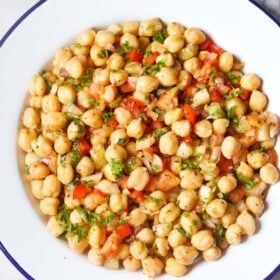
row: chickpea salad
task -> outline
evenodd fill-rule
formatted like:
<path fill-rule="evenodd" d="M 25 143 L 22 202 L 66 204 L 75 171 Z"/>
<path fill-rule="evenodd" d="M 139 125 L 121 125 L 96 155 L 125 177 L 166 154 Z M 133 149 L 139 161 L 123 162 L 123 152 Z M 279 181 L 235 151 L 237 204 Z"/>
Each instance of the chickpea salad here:
<path fill-rule="evenodd" d="M 23 113 L 18 138 L 18 146 L 24 151 L 25 177 L 32 194 L 38 200 L 41 212 L 48 217 L 47 229 L 53 236 L 65 239 L 70 249 L 78 253 L 86 253 L 90 262 L 111 269 L 142 270 L 147 276 L 154 277 L 164 272 L 173 276 L 183 276 L 200 258 L 210 262 L 219 259 L 228 246 L 240 244 L 245 236 L 252 236 L 256 230 L 256 220 L 264 212 L 267 188 L 278 181 L 277 154 L 274 148 L 279 130 L 279 121 L 275 114 L 265 111 L 268 101 L 267 97 L 261 90 L 262 81 L 255 73 L 243 73 L 243 62 L 217 45 L 211 38 L 198 28 L 184 26 L 175 22 L 165 25 L 158 17 L 140 22 L 126 22 L 114 24 L 103 30 L 87 29 L 79 33 L 75 43 L 57 50 L 51 64 L 32 78 L 29 87 L 28 104 Z"/>

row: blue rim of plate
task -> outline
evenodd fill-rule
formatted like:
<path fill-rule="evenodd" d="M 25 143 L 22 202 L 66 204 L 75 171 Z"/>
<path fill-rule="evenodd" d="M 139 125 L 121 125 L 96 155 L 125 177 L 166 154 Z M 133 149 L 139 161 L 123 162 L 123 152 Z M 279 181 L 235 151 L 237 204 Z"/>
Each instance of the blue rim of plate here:
<path fill-rule="evenodd" d="M 36 3 L 30 8 L 19 18 L 16 21 L 8 30 L 0 40 L 0 48 L 2 47 L 5 42 L 18 26 L 33 12 L 43 4 L 49 0 L 41 0 Z M 20 265 L 11 255 L 7 249 L 4 246 L 0 240 L 0 250 L 17 270 L 28 280 L 35 280 L 32 276 L 25 271 Z M 273 21 L 280 27 L 280 20 L 279 20 L 267 10 L 254 0 L 248 0 L 264 13 Z M 273 276 L 274 278 L 279 272 L 280 274 L 280 263 L 268 276 L 263 279 L 266 280 L 273 280 Z"/>

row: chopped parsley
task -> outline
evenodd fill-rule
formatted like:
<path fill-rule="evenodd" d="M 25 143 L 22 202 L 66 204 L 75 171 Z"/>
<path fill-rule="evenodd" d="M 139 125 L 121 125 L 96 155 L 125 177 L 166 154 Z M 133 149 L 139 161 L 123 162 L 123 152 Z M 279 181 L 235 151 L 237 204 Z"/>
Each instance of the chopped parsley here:
<path fill-rule="evenodd" d="M 30 167 L 27 165 L 26 164 L 24 168 L 24 172 L 26 175 L 30 175 Z"/>
<path fill-rule="evenodd" d="M 116 159 L 112 159 L 110 163 L 109 164 L 111 171 L 116 180 L 120 180 L 121 179 L 123 175 L 124 165 L 121 161 Z"/>
<path fill-rule="evenodd" d="M 71 78 L 66 80 L 62 85 L 63 86 L 75 86 L 75 88 L 79 91 L 81 91 L 85 86 L 89 85 L 90 81 L 91 81 L 92 75 L 91 71 L 87 69 L 85 75 L 79 80 L 78 80 Z"/>
<path fill-rule="evenodd" d="M 217 224 L 216 231 L 216 241 L 218 244 L 222 243 L 225 237 L 225 229 L 220 223 L 218 226 Z"/>
<path fill-rule="evenodd" d="M 153 35 L 153 40 L 156 41 L 157 41 L 161 43 L 168 37 L 168 34 L 164 31 L 160 31 L 162 32 L 159 32 Z"/>
<path fill-rule="evenodd" d="M 232 72 L 228 72 L 227 71 L 226 76 L 230 81 L 233 85 L 237 86 L 239 82 L 238 83 L 238 79 L 236 75 L 235 76 Z"/>
<path fill-rule="evenodd" d="M 118 225 L 121 226 L 119 225 L 123 225 L 127 223 L 129 219 L 129 217 L 122 217 L 119 221 Z"/>
<path fill-rule="evenodd" d="M 119 138 L 117 142 L 117 144 L 123 145 L 124 144 L 127 142 L 128 138 Z"/>
<path fill-rule="evenodd" d="M 217 76 L 217 72 L 216 68 L 212 67 L 211 70 L 209 80 L 209 84 L 213 84 Z"/>
<path fill-rule="evenodd" d="M 103 218 L 103 223 L 107 225 L 110 224 L 116 215 L 117 214 L 113 212 L 107 216 Z"/>
<path fill-rule="evenodd" d="M 110 56 L 111 52 L 109 50 L 105 49 L 103 50 L 99 53 L 97 54 L 98 58 L 106 58 Z"/>
<path fill-rule="evenodd" d="M 133 171 L 136 163 L 136 159 L 134 157 L 130 157 L 127 161 L 126 164 L 126 168 L 128 172 L 129 173 Z"/>
<path fill-rule="evenodd" d="M 261 147 L 253 151 L 260 153 L 266 152 L 267 148 L 263 146 L 261 146 Z"/>
<path fill-rule="evenodd" d="M 67 104 L 67 106 L 73 105 L 75 103 L 75 99 L 74 98 L 70 100 Z"/>
<path fill-rule="evenodd" d="M 230 100 L 231 98 L 236 97 L 242 95 L 243 92 L 242 89 L 238 88 L 236 89 L 231 90 L 226 96 L 225 94 L 224 98 L 227 100 Z"/>
<path fill-rule="evenodd" d="M 107 123 L 113 116 L 113 112 L 105 112 L 107 111 L 103 112 L 102 116 L 105 123 Z"/>
<path fill-rule="evenodd" d="M 153 135 L 157 138 L 159 138 L 166 133 L 167 133 L 167 129 L 156 129 L 155 131 L 154 129 Z"/>
<path fill-rule="evenodd" d="M 256 182 L 254 182 L 254 181 L 250 179 L 246 176 L 239 172 L 236 173 L 236 174 L 240 182 L 241 181 L 244 185 L 244 187 L 248 190 L 252 189 L 256 186 Z"/>
<path fill-rule="evenodd" d="M 218 192 L 217 196 L 219 197 L 217 198 L 224 199 L 226 200 L 228 197 L 229 196 L 221 192 Z M 214 209 L 215 209 L 215 208 L 214 207 Z"/>
<path fill-rule="evenodd" d="M 156 108 L 153 108 L 153 111 L 158 114 L 160 114 L 162 112 L 158 107 L 154 107 Z"/>
<path fill-rule="evenodd" d="M 162 199 L 157 198 L 150 196 L 146 196 L 145 198 L 145 202 L 148 203 L 154 203 L 157 205 L 155 206 L 160 206 L 162 202 Z"/>
<path fill-rule="evenodd" d="M 94 107 L 98 107 L 100 104 L 100 102 L 98 100 L 94 99 L 89 99 L 88 102 L 88 104 Z"/>
<path fill-rule="evenodd" d="M 119 52 L 123 57 L 128 51 L 134 50 L 134 47 L 130 46 L 129 42 L 127 41 L 126 41 L 122 44 L 121 44 Z"/>
<path fill-rule="evenodd" d="M 182 162 L 181 167 L 182 171 L 184 169 L 196 169 L 200 166 L 199 165 L 198 161 L 194 158 L 188 158 L 190 159 L 186 159 Z"/>
<path fill-rule="evenodd" d="M 77 48 L 81 48 L 82 47 L 80 43 L 77 42 L 72 45 Z"/>
<path fill-rule="evenodd" d="M 67 112 L 65 113 L 67 117 L 73 119 L 74 120 L 78 120 L 78 121 L 82 118 L 80 116 L 71 112 Z"/>
<path fill-rule="evenodd" d="M 140 117 L 142 121 L 147 121 L 147 117 L 145 113 L 141 112 L 139 112 L 138 115 L 139 119 Z"/>
<path fill-rule="evenodd" d="M 70 189 L 73 189 L 77 184 L 79 181 L 79 179 L 77 178 L 73 178 L 75 179 L 66 186 Z"/>
<path fill-rule="evenodd" d="M 238 125 L 239 123 L 238 117 L 237 119 L 234 115 L 234 110 L 235 106 L 232 106 L 227 112 L 226 116 L 228 120 L 234 124 L 234 125 Z"/>
<path fill-rule="evenodd" d="M 166 63 L 164 61 L 160 61 L 158 62 L 154 65 L 151 65 L 153 66 L 147 64 L 146 66 L 145 64 L 146 68 L 145 72 L 148 74 L 154 74 L 160 71 L 161 68 L 166 66 Z"/>
<path fill-rule="evenodd" d="M 181 227 L 176 228 L 176 230 L 182 235 L 187 238 L 190 236 L 188 232 L 187 232 Z"/>
<path fill-rule="evenodd" d="M 81 157 L 78 153 L 77 151 L 72 150 L 72 151 L 68 153 L 68 155 L 71 160 L 76 167 L 77 165 L 81 159 Z"/>

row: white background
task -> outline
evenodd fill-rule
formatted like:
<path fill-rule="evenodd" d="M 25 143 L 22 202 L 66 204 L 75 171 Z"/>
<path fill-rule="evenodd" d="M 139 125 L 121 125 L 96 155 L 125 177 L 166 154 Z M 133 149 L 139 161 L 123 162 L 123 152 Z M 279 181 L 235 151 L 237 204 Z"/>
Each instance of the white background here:
<path fill-rule="evenodd" d="M 0 0 L 0 39 L 13 23 L 30 7 L 38 1 L 35 0 Z M 20 280 L 25 278 L 20 274 L 10 263 L 0 251 L 0 280 Z M 262 5 L 263 3 L 270 7 L 271 10 L 273 10 L 274 14 L 278 15 L 278 19 L 280 16 L 280 0 L 258 0 Z"/>

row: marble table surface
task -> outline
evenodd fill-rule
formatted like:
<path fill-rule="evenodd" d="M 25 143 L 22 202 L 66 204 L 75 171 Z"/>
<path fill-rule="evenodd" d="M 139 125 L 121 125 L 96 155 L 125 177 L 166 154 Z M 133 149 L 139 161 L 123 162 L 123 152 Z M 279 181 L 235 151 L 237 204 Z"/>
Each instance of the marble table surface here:
<path fill-rule="evenodd" d="M 0 0 L 0 39 L 8 29 L 15 21 L 19 16 L 23 14 L 26 10 L 37 2 L 37 0 L 24 0 L 26 1 L 18 0 Z M 0 279 L 3 280 L 25 280 L 12 265 L 8 261 L 0 251 Z M 257 2 L 276 18 L 280 23 L 280 0 L 254 0 Z M 276 278 L 279 276 L 276 276 L 275 280 L 280 278 Z"/>

